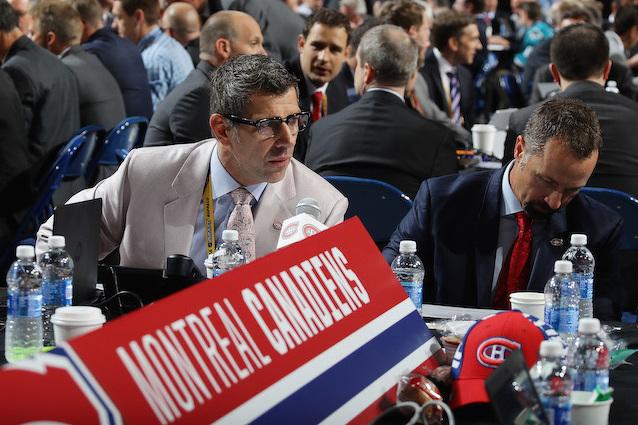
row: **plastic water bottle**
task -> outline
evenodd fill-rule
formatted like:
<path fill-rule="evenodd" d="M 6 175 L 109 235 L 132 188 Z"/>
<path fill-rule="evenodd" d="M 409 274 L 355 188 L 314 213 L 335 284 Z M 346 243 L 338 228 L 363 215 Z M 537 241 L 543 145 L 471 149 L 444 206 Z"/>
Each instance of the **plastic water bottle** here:
<path fill-rule="evenodd" d="M 423 283 L 425 272 L 423 264 L 416 254 L 416 241 L 405 240 L 400 242 L 399 249 L 399 254 L 393 261 L 391 265 L 392 270 L 404 289 L 419 311 L 421 310 L 423 302 Z"/>
<path fill-rule="evenodd" d="M 573 268 L 572 277 L 579 287 L 580 293 L 579 318 L 589 318 L 593 317 L 593 289 L 595 260 L 591 252 L 586 248 L 587 240 L 587 236 L 583 234 L 573 234 L 571 237 L 571 246 L 565 253 L 561 259 L 572 262 Z"/>
<path fill-rule="evenodd" d="M 55 343 L 53 325 L 50 320 L 57 307 L 71 306 L 72 302 L 73 261 L 69 254 L 64 250 L 65 246 L 65 240 L 64 236 L 51 236 L 48 241 L 48 250 L 43 254 L 39 260 L 39 265 L 43 275 L 42 291 L 43 297 L 42 307 L 43 337 L 43 350 L 46 351 L 55 347 Z"/>
<path fill-rule="evenodd" d="M 16 253 L 17 259 L 11 266 L 7 274 L 8 293 L 7 304 L 7 317 L 5 333 L 5 356 L 8 362 L 12 363 L 28 357 L 42 350 L 42 322 L 41 318 L 42 308 L 42 273 L 34 260 L 35 254 L 33 246 L 22 245 L 17 247 Z"/>
<path fill-rule="evenodd" d="M 597 386 L 602 390 L 608 389 L 609 385 L 609 350 L 604 341 L 599 337 L 600 327 L 600 323 L 598 319 L 592 318 L 585 318 L 580 321 L 578 330 L 579 334 L 571 348 L 569 361 L 570 365 L 573 370 L 574 390 L 581 391 L 594 391 Z"/>
<path fill-rule="evenodd" d="M 555 262 L 554 270 L 555 274 L 548 282 L 545 287 L 545 306 L 544 321 L 555 329 L 567 344 L 575 338 L 578 326 L 579 302 L 579 289 L 572 277 L 572 263 L 568 261 L 560 260 Z"/>
<path fill-rule="evenodd" d="M 560 341 L 556 340 L 541 341 L 540 350 L 540 359 L 531 367 L 530 374 L 544 410 L 548 418 L 550 424 L 557 425 L 569 425 L 571 422 L 571 394 L 573 387 L 573 381 L 565 361 L 565 350 Z"/>
<path fill-rule="evenodd" d="M 218 276 L 230 270 L 240 266 L 246 263 L 246 258 L 238 242 L 239 233 L 235 230 L 227 229 L 222 232 L 222 242 L 214 253 L 212 258 L 213 264 L 214 276 Z"/>
<path fill-rule="evenodd" d="M 617 85 L 617 82 L 613 80 L 608 80 L 606 83 L 606 85 L 605 90 L 608 92 L 619 94 L 620 92 Z"/>

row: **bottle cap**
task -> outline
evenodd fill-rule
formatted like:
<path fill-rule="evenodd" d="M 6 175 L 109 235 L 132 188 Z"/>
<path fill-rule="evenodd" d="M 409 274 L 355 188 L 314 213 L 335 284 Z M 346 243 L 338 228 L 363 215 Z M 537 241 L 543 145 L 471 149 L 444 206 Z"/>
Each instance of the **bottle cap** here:
<path fill-rule="evenodd" d="M 16 257 L 19 259 L 33 259 L 35 256 L 35 250 L 33 246 L 27 245 L 19 245 L 16 249 Z"/>
<path fill-rule="evenodd" d="M 600 323 L 599 319 L 593 318 L 584 318 L 579 320 L 578 332 L 586 334 L 597 334 L 600 330 Z"/>
<path fill-rule="evenodd" d="M 541 342 L 540 346 L 540 350 L 539 354 L 543 357 L 561 357 L 565 354 L 565 350 L 561 342 L 557 340 L 546 340 Z"/>
<path fill-rule="evenodd" d="M 237 230 L 227 229 L 222 232 L 222 239 L 224 242 L 233 241 L 238 241 L 238 232 Z"/>
<path fill-rule="evenodd" d="M 407 240 L 403 240 L 402 242 L 401 240 L 399 247 L 399 251 L 401 254 L 408 253 L 416 253 L 416 243 L 415 241 Z"/>
<path fill-rule="evenodd" d="M 582 246 L 588 245 L 587 244 L 587 235 L 583 234 L 573 234 L 571 235 L 571 239 L 570 241 L 571 245 Z"/>
<path fill-rule="evenodd" d="M 554 271 L 556 273 L 572 273 L 573 269 L 572 262 L 563 260 L 559 260 L 555 262 Z"/>
<path fill-rule="evenodd" d="M 64 248 L 65 246 L 65 237 L 63 236 L 58 235 L 54 235 L 49 237 L 48 242 L 48 247 L 51 248 Z"/>

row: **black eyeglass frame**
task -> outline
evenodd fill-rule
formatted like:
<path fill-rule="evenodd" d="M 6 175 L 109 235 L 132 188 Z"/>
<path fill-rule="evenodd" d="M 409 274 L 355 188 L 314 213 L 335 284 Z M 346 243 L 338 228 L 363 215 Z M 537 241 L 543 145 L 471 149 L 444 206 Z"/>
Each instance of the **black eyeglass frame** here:
<path fill-rule="evenodd" d="M 305 117 L 305 122 L 302 127 L 299 123 L 297 131 L 300 132 L 306 129 L 309 123 L 310 117 L 310 112 L 302 111 L 297 113 L 289 115 L 285 117 L 277 117 L 265 118 L 258 120 L 251 120 L 231 114 L 221 115 L 232 122 L 248 125 L 255 127 L 260 134 L 262 134 L 263 129 L 271 129 L 273 132 L 273 136 L 276 131 L 270 123 L 274 122 L 278 122 L 278 129 L 284 122 L 290 129 L 289 122 L 294 118 L 298 120 L 298 122 L 303 123 L 303 121 L 299 121 L 299 117 Z"/>

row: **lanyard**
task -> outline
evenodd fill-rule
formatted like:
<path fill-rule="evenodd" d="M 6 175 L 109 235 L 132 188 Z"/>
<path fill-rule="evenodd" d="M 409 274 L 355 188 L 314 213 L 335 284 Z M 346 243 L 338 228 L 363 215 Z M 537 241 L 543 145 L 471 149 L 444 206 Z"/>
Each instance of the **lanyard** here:
<path fill-rule="evenodd" d="M 214 209 L 212 191 L 212 185 L 210 175 L 206 177 L 207 179 L 206 185 L 204 191 L 204 220 L 206 235 L 206 243 L 207 255 L 213 254 L 215 249 L 214 220 Z"/>

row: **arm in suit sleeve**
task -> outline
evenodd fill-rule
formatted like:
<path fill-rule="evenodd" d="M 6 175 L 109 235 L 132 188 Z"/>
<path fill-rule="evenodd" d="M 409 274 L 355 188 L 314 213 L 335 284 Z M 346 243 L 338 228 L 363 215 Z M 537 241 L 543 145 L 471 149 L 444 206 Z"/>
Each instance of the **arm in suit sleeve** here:
<path fill-rule="evenodd" d="M 433 177 L 457 173 L 458 169 L 458 163 L 456 153 L 454 138 L 454 134 L 450 131 L 446 131 L 446 137 L 439 144 L 436 151 L 431 175 Z"/>
<path fill-rule="evenodd" d="M 623 303 L 623 287 L 619 263 L 619 243 L 622 226 L 622 219 L 619 219 L 614 225 L 606 240 L 592 248 L 595 260 L 596 261 L 594 275 L 594 316 L 602 320 L 619 320 L 621 314 Z"/>
<path fill-rule="evenodd" d="M 130 167 L 136 156 L 135 150 L 133 150 L 112 176 L 100 182 L 92 188 L 81 191 L 72 197 L 66 204 L 76 203 L 87 200 L 102 198 L 102 210 L 100 224 L 100 238 L 98 254 L 99 259 L 103 258 L 119 246 L 122 239 L 126 222 L 126 215 L 131 195 L 128 180 Z M 38 256 L 47 249 L 48 237 L 53 233 L 54 215 L 41 225 L 37 233 L 36 252 Z"/>
<path fill-rule="evenodd" d="M 212 133 L 209 122 L 210 112 L 209 114 L 210 91 L 209 86 L 205 85 L 189 92 L 181 99 L 177 103 L 169 117 L 169 124 L 173 137 L 173 143 L 191 143 L 210 138 Z"/>
<path fill-rule="evenodd" d="M 28 133 L 33 120 L 35 105 L 36 107 L 37 89 L 31 78 L 18 67 L 9 66 L 4 68 L 5 70 L 10 76 L 18 93 L 21 100 L 24 112 L 25 122 L 25 127 Z"/>

